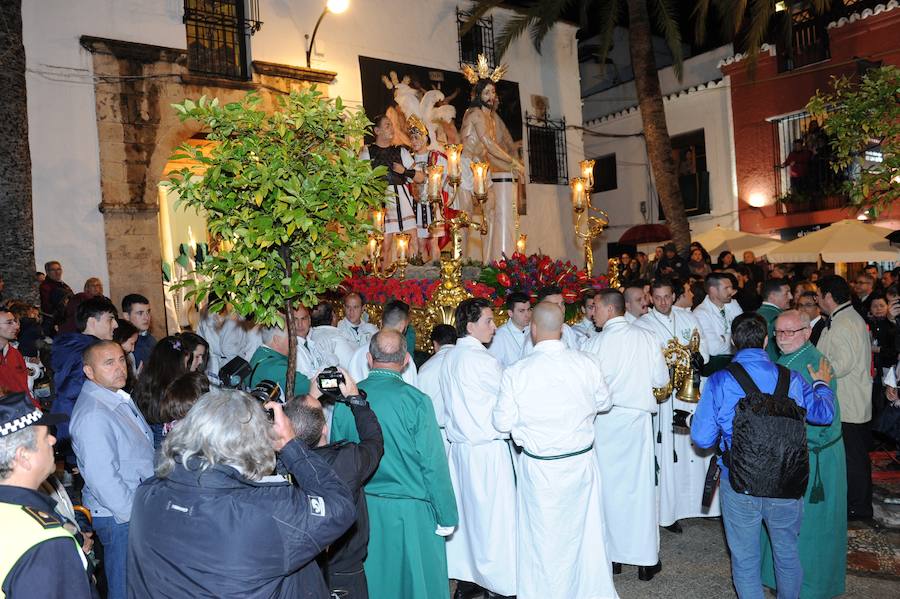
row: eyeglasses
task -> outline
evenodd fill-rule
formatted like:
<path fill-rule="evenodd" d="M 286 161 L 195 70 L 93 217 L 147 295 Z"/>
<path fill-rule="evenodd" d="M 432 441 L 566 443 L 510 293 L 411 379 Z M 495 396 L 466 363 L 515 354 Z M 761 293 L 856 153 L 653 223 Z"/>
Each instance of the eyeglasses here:
<path fill-rule="evenodd" d="M 775 332 L 776 336 L 789 337 L 793 336 L 799 332 L 804 330 L 809 327 L 803 327 L 798 329 L 792 330 L 780 330 L 776 329 Z"/>

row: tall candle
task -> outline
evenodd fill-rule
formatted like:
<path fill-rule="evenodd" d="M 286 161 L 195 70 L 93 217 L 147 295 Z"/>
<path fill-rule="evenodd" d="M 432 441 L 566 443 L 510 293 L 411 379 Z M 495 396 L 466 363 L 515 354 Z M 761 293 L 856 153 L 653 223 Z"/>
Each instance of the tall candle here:
<path fill-rule="evenodd" d="M 592 190 L 594 186 L 594 170 L 595 160 L 583 160 L 580 162 L 581 176 L 585 181 L 585 186 L 587 190 Z"/>
<path fill-rule="evenodd" d="M 516 251 L 520 254 L 525 255 L 526 251 L 526 246 L 527 234 L 520 234 L 518 239 L 516 242 Z"/>
<path fill-rule="evenodd" d="M 485 162 L 473 162 L 470 166 L 473 176 L 473 192 L 475 195 L 482 196 L 486 194 L 486 182 L 489 165 Z"/>
<path fill-rule="evenodd" d="M 384 228 L 384 214 L 381 210 L 377 210 L 373 212 L 373 222 L 376 230 L 383 232 Z"/>
<path fill-rule="evenodd" d="M 461 144 L 448 144 L 444 146 L 445 153 L 447 157 L 448 169 L 448 176 L 452 181 L 457 182 L 459 181 L 461 174 L 460 166 L 461 154 L 463 147 Z"/>
<path fill-rule="evenodd" d="M 427 167 L 428 180 L 427 181 L 427 196 L 429 201 L 439 201 L 441 198 L 441 192 L 443 173 L 443 166 L 439 165 L 434 165 Z"/>
<path fill-rule="evenodd" d="M 580 177 L 576 177 L 571 180 L 570 186 L 571 188 L 571 198 L 574 211 L 578 214 L 584 212 L 586 205 L 585 180 Z"/>
<path fill-rule="evenodd" d="M 368 243 L 368 256 L 370 261 L 374 261 L 376 255 L 377 241 L 374 236 L 370 236 Z"/>
<path fill-rule="evenodd" d="M 397 258 L 399 262 L 405 262 L 407 259 L 407 249 L 410 237 L 408 233 L 401 233 L 396 235 L 397 254 Z"/>

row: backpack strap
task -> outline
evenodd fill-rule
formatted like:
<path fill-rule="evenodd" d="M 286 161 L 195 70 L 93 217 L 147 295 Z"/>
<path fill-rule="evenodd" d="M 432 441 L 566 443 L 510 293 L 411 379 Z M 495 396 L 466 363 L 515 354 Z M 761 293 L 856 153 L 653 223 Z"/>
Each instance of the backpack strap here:
<path fill-rule="evenodd" d="M 760 389 L 751 378 L 743 366 L 738 361 L 732 361 L 727 367 L 726 369 L 735 379 L 741 387 L 745 394 L 756 393 L 761 393 Z"/>
<path fill-rule="evenodd" d="M 775 389 L 773 393 L 773 397 L 783 398 L 787 398 L 790 384 L 790 370 L 783 366 L 776 364 L 778 371 L 778 377 Z"/>

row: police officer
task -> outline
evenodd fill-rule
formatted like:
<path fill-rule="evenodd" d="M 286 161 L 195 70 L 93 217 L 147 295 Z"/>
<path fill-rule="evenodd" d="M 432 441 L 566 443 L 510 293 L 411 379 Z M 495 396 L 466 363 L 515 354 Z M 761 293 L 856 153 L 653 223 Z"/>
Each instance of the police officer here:
<path fill-rule="evenodd" d="M 91 599 L 92 590 L 86 570 L 88 562 L 77 540 L 63 525 L 62 519 L 55 511 L 56 501 L 36 491 L 42 483 L 55 469 L 53 446 L 56 440 L 47 427 L 68 419 L 65 415 L 45 414 L 32 403 L 24 392 L 0 396 L 0 524 L 3 540 L 0 544 L 0 598 L 14 599 L 28 597 L 79 599 Z"/>

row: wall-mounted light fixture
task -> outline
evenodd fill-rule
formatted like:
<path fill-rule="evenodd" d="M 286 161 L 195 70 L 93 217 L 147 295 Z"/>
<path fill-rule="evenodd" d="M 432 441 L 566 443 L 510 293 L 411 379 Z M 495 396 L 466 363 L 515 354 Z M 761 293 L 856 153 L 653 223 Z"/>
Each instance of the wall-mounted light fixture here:
<path fill-rule="evenodd" d="M 307 68 L 311 68 L 311 57 L 317 32 L 322 21 L 327 13 L 339 14 L 345 12 L 349 6 L 349 0 L 327 0 L 326 5 L 319 17 L 316 23 L 311 36 L 307 36 L 306 64 Z"/>

